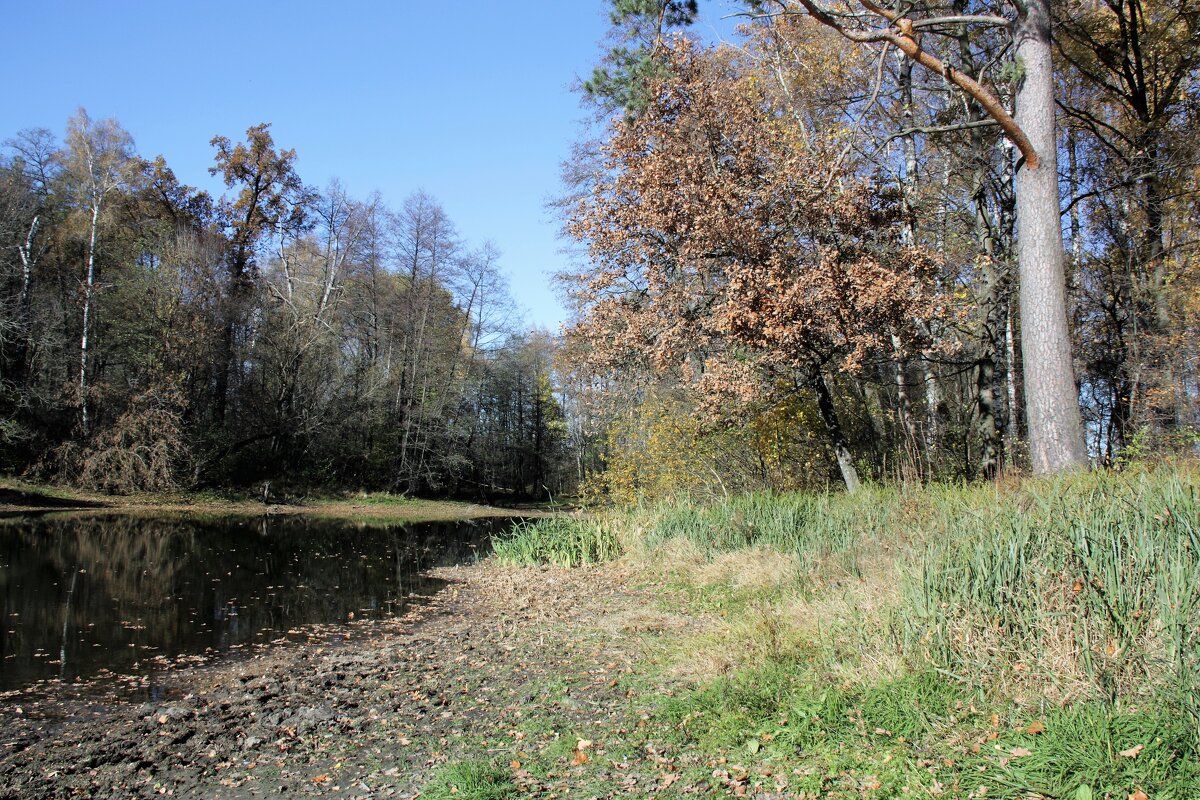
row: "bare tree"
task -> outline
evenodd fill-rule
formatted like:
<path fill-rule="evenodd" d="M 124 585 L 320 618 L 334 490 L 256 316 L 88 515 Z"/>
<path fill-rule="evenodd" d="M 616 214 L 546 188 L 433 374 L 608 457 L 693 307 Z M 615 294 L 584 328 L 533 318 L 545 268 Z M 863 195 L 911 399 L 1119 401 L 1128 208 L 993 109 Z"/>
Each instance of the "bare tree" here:
<path fill-rule="evenodd" d="M 80 332 L 78 384 L 81 432 L 86 437 L 90 430 L 88 387 L 89 337 L 96 276 L 96 258 L 101 217 L 109 196 L 120 188 L 128 178 L 133 160 L 133 139 L 114 118 L 93 121 L 82 107 L 68 122 L 63 169 L 79 209 L 87 218 L 87 231 L 81 292 L 82 298 L 82 318 Z"/>

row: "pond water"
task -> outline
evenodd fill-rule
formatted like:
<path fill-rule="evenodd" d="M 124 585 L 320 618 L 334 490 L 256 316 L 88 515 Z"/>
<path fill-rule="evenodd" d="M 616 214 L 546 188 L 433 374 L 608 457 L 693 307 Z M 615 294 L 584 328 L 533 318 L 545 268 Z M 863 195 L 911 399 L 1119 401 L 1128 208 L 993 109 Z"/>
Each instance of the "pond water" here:
<path fill-rule="evenodd" d="M 337 637 L 347 624 L 393 617 L 442 586 L 422 572 L 427 569 L 472 561 L 488 549 L 491 535 L 514 524 L 508 519 L 373 526 L 290 517 L 204 519 L 57 514 L 43 517 L 9 517 L 0 521 L 0 692 L 30 687 L 42 681 L 86 681 L 111 674 L 146 678 L 173 662 L 194 660 L 316 634 Z"/>

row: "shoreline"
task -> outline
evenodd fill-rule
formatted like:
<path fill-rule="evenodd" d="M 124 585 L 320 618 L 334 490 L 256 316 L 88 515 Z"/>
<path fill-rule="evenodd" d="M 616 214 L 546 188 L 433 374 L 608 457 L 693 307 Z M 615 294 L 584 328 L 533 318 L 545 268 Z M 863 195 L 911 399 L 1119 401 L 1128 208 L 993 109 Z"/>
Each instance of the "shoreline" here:
<path fill-rule="evenodd" d="M 269 796 L 413 797 L 422 793 L 436 771 L 454 759 L 551 747 L 559 732 L 519 732 L 530 718 L 526 706 L 537 698 L 568 718 L 607 717 L 606 705 L 624 703 L 625 692 L 610 678 L 634 661 L 618 629 L 598 640 L 584 620 L 639 602 L 620 570 L 511 569 L 487 562 L 431 571 L 449 583 L 444 590 L 390 623 L 361 633 L 351 625 L 342 643 L 301 642 L 241 658 L 167 671 L 158 700 L 143 702 L 110 698 L 12 699 L 0 713 L 0 798 L 203 796 L 234 799 Z M 547 687 L 579 681 L 580 688 L 547 695 Z M 513 768 L 514 780 L 532 779 Z M 585 692 L 595 692 L 596 701 L 584 701 Z M 547 634 L 560 636 L 547 646 Z"/>
<path fill-rule="evenodd" d="M 416 499 L 395 495 L 362 494 L 358 496 L 319 498 L 303 503 L 265 503 L 256 500 L 223 498 L 204 495 L 181 493 L 114 496 L 27 483 L 0 477 L 0 516 L 60 514 L 129 514 L 133 515 L 184 514 L 211 516 L 308 516 L 316 518 L 380 524 L 448 521 L 489 517 L 547 517 L 570 512 L 569 508 L 557 509 L 539 505 L 504 507 L 453 500 Z"/>

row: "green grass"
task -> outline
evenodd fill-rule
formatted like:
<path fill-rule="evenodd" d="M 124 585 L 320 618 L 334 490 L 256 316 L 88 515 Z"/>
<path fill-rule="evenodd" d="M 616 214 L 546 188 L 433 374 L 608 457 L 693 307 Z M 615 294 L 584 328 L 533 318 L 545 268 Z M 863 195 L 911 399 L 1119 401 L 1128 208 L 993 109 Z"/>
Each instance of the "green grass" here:
<path fill-rule="evenodd" d="M 682 664 L 703 648 L 732 653 L 725 672 L 659 695 L 655 722 L 675 744 L 715 763 L 757 764 L 791 774 L 790 790 L 833 796 L 893 797 L 905 791 L 957 797 L 1125 798 L 1139 790 L 1154 798 L 1200 798 L 1200 478 L 1186 466 L 1118 474 L 1098 472 L 999 485 L 869 488 L 854 495 L 759 495 L 647 505 L 601 518 L 564 518 L 527 526 L 496 550 L 509 563 L 587 564 L 628 555 L 653 566 L 672 591 L 665 610 L 717 620 L 701 633 L 663 634 L 651 648 L 663 663 L 659 681 L 672 686 L 672 664 Z M 735 570 L 765 569 L 773 552 L 795 565 L 782 581 L 756 583 Z M 883 601 L 864 609 L 863 599 Z"/>
<path fill-rule="evenodd" d="M 550 564 L 563 567 L 574 567 L 611 561 L 623 553 L 612 523 L 607 520 L 592 518 L 553 517 L 541 520 L 519 523 L 510 535 L 493 541 L 493 554 L 502 563 L 521 565 Z"/>
<path fill-rule="evenodd" d="M 857 796 L 856 787 L 873 786 L 871 798 L 918 790 L 1016 800 L 1031 797 L 1071 798 L 1084 786 L 1094 798 L 1125 798 L 1138 789 L 1152 797 L 1179 800 L 1200 796 L 1200 763 L 1187 723 L 1168 707 L 1133 708 L 1114 714 L 1098 701 L 1085 702 L 1034 716 L 1009 704 L 994 703 L 931 670 L 863 685 L 835 685 L 793 665 L 770 664 L 709 682 L 660 701 L 657 721 L 679 747 L 745 765 L 757 764 L 801 776 L 791 789 L 829 793 L 832 797 Z"/>
<path fill-rule="evenodd" d="M 1196 485 L 1183 475 L 1161 473 L 1122 478 L 1099 476 L 1041 484 L 983 512 L 978 522 L 961 526 L 954 536 L 931 541 L 909 593 L 910 605 L 901 611 L 913 648 L 938 665 L 962 675 L 985 674 L 1019 665 L 1061 691 L 1085 692 L 1114 706 L 1166 695 L 1200 729 L 1200 532 Z"/>
<path fill-rule="evenodd" d="M 450 763 L 438 768 L 422 791 L 422 796 L 434 800 L 504 800 L 515 795 L 517 788 L 513 782 L 511 771 L 493 761 L 473 759 Z"/>

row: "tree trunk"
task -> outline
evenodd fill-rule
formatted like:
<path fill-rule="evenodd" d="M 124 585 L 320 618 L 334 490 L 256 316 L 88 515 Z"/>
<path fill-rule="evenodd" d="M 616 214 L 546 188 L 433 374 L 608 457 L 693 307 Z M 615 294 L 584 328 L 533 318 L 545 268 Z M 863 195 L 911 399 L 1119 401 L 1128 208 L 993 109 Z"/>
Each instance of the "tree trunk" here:
<path fill-rule="evenodd" d="M 1025 398 L 1029 433 L 1031 465 L 1035 474 L 1049 474 L 1087 465 L 1077 391 L 1072 371 L 1071 348 L 1066 313 L 1064 253 L 1061 229 L 1056 158 L 1054 80 L 1052 68 L 1050 0 L 1028 0 L 1028 10 L 1016 21 L 1017 60 L 1024 66 L 1024 76 L 1017 95 L 1016 121 L 1035 148 L 1041 164 L 1033 170 L 1023 163 L 1017 173 L 1018 252 Z"/>
<path fill-rule="evenodd" d="M 822 374 L 818 371 L 813 385 L 817 395 L 819 413 L 826 428 L 847 492 L 852 493 L 858 490 L 861 484 L 842 428 L 834 407 L 832 395 Z"/>
<path fill-rule="evenodd" d="M 82 435 L 85 439 L 89 435 L 90 423 L 87 396 L 87 374 L 90 316 L 94 282 L 95 247 L 100 209 L 99 201 L 92 204 L 83 298 L 82 321 L 80 344 L 79 391 L 81 413 L 80 418 Z"/>
<path fill-rule="evenodd" d="M 32 305 L 33 269 L 36 258 L 33 249 L 34 241 L 40 220 L 40 215 L 35 215 L 30 223 L 24 244 L 17 248 L 21 263 L 21 285 L 19 305 L 19 331 L 13 366 L 13 373 L 21 387 L 27 386 L 27 361 L 32 335 Z"/>

